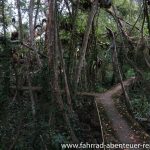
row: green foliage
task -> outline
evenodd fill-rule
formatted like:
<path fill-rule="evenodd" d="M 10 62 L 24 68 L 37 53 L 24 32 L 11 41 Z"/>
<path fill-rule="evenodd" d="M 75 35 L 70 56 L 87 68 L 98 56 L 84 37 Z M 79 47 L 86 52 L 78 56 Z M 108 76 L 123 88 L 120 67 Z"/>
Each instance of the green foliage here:
<path fill-rule="evenodd" d="M 106 77 L 108 82 L 112 82 L 111 81 L 113 74 L 112 68 L 111 67 L 109 71 L 106 71 Z"/>
<path fill-rule="evenodd" d="M 110 28 L 114 31 L 118 29 L 117 28 L 115 21 L 112 16 L 108 16 L 110 15 L 104 10 L 101 10 L 99 13 L 98 21 L 97 22 L 98 28 L 96 28 L 96 34 L 99 35 L 98 37 L 101 39 L 102 41 L 103 37 L 99 37 L 101 35 L 101 34 L 105 34 L 106 32 L 106 27 Z M 109 39 L 105 38 L 104 37 L 104 42 L 108 42 L 106 41 Z"/>
<path fill-rule="evenodd" d="M 118 10 L 121 15 L 127 17 L 131 15 L 132 14 L 137 11 L 138 8 L 136 3 L 129 0 L 117 0 L 119 1 L 114 1 L 116 6 Z"/>
<path fill-rule="evenodd" d="M 82 12 L 78 12 L 77 21 L 76 23 L 77 27 L 77 32 L 79 33 L 83 33 L 85 31 L 87 16 L 87 14 Z"/>
<path fill-rule="evenodd" d="M 132 105 L 135 113 L 135 117 L 142 117 L 140 118 L 145 117 L 149 117 L 150 113 L 149 115 L 150 109 L 150 104 L 147 100 L 146 97 L 140 97 L 138 98 L 134 98 L 131 102 Z"/>
<path fill-rule="evenodd" d="M 5 38 L 2 44 L 1 42 L 0 55 L 4 57 L 3 59 L 0 59 L 0 77 L 1 75 L 0 81 L 1 85 L 0 86 L 0 102 L 7 100 L 4 98 L 8 98 L 9 91 L 10 71 L 10 59 L 11 51 L 9 45 L 10 47 L 10 44 L 8 40 L 6 39 Z"/>
<path fill-rule="evenodd" d="M 132 104 L 133 110 L 134 112 L 136 117 L 147 118 L 149 118 L 150 116 L 150 104 L 149 97 L 150 99 L 149 94 L 149 81 L 147 80 L 145 81 L 137 82 L 130 90 L 131 106 Z"/>
<path fill-rule="evenodd" d="M 149 82 L 150 80 L 150 72 L 144 72 L 144 78 L 147 79 L 145 80 Z"/>
<path fill-rule="evenodd" d="M 98 85 L 95 85 L 95 91 L 99 93 L 105 92 L 107 90 L 105 88 L 100 85 L 96 84 Z"/>
<path fill-rule="evenodd" d="M 60 39 L 62 40 L 69 41 L 70 37 L 70 33 L 65 31 L 66 30 L 61 30 L 60 33 Z"/>
<path fill-rule="evenodd" d="M 133 69 L 130 69 L 128 68 L 126 75 L 127 78 L 135 76 L 135 73 Z"/>
<path fill-rule="evenodd" d="M 61 149 L 60 148 L 60 144 L 64 143 L 68 143 L 68 142 L 65 136 L 59 133 L 57 135 L 56 133 L 53 137 L 52 135 L 52 144 L 56 149 L 57 150 Z"/>
<path fill-rule="evenodd" d="M 26 0 L 22 0 L 21 2 L 20 0 L 20 6 L 23 8 L 27 8 L 27 1 Z"/>
<path fill-rule="evenodd" d="M 43 66 L 40 70 L 37 64 L 35 55 L 27 48 L 15 43 L 11 44 L 9 40 L 3 38 L 0 42 L 0 56 L 2 56 L 0 60 L 0 105 L 2 109 L 0 109 L 0 149 L 8 149 L 8 145 L 12 144 L 17 132 L 21 117 L 23 123 L 22 124 L 19 137 L 15 145 L 14 149 L 24 150 L 33 149 L 43 149 L 45 143 L 50 150 L 60 150 L 60 143 L 67 143 L 72 142 L 69 132 L 63 117 L 63 112 L 59 112 L 58 104 L 52 94 L 55 90 L 52 86 L 53 75 L 51 67 L 54 64 L 48 64 L 48 59 L 40 57 Z M 150 74 L 148 70 L 141 60 L 142 52 L 141 50 L 138 58 L 139 64 L 134 61 L 136 49 L 128 49 L 122 48 L 125 43 L 125 47 L 129 46 L 128 41 L 124 35 L 119 32 L 123 29 L 131 41 L 133 38 L 133 45 L 139 42 L 141 34 L 136 28 L 131 32 L 132 26 L 136 21 L 138 17 L 139 19 L 136 25 L 140 30 L 144 15 L 143 12 L 140 17 L 139 17 L 141 6 L 130 0 L 114 0 L 113 3 L 116 9 L 117 16 L 121 18 L 122 26 L 117 27 L 117 22 L 114 17 L 107 12 L 106 9 L 100 9 L 95 16 L 87 46 L 86 57 L 83 65 L 82 76 L 79 85 L 81 91 L 92 91 L 100 93 L 105 92 L 108 87 L 112 85 L 112 80 L 114 73 L 112 61 L 112 48 L 110 48 L 112 41 L 106 27 L 110 28 L 115 33 L 119 62 L 122 73 L 127 78 L 134 76 L 136 76 L 135 70 L 125 61 L 124 54 L 127 50 L 129 58 L 134 62 L 136 66 L 142 68 L 144 77 L 147 81 L 150 79 Z M 59 1 L 59 8 L 63 8 L 62 12 L 58 9 L 59 13 L 58 18 L 58 30 L 64 53 L 63 57 L 66 63 L 66 67 L 67 77 L 71 94 L 71 98 L 73 99 L 73 107 L 79 106 L 87 109 L 85 113 L 91 109 L 91 105 L 87 101 L 87 96 L 85 99 L 85 103 L 81 103 L 85 98 L 72 98 L 74 85 L 72 85 L 76 72 L 73 72 L 77 67 L 80 52 L 87 23 L 88 16 L 90 8 L 85 11 L 83 6 L 79 6 L 76 18 L 73 18 L 75 14 L 71 4 L 69 1 L 69 5 L 71 12 L 71 18 L 66 6 Z M 22 52 L 26 58 L 28 52 L 30 52 L 31 61 L 34 61 L 29 70 L 31 74 L 31 82 L 32 86 L 42 87 L 42 90 L 37 92 L 33 91 L 33 95 L 36 103 L 36 119 L 34 120 L 32 115 L 30 95 L 28 90 L 20 92 L 20 97 L 12 102 L 11 101 L 14 97 L 14 91 L 10 93 L 9 87 L 15 84 L 14 69 L 11 64 L 11 49 L 16 48 L 19 56 Z M 141 117 L 149 117 L 150 104 L 149 103 L 149 88 L 146 83 L 143 83 L 134 89 L 135 91 L 130 90 L 131 103 L 133 107 L 136 116 Z M 68 114 L 70 125 L 80 139 L 81 133 L 80 120 L 76 112 Z M 28 83 L 21 84 L 23 79 L 27 80 L 27 69 L 26 64 L 16 64 L 16 68 L 18 72 L 18 76 L 22 79 L 20 82 L 21 86 L 28 86 Z M 29 45 L 29 24 L 27 18 L 23 23 L 24 43 Z M 12 24 L 11 20 L 15 12 L 11 7 L 14 5 L 6 6 L 6 20 L 8 27 Z M 44 13 L 47 14 L 47 5 L 40 4 L 39 13 L 37 17 L 37 24 L 40 23 Z M 64 70 L 60 70 L 62 66 L 61 62 L 58 57 L 59 62 L 59 78 L 58 84 L 61 85 L 60 90 L 64 90 L 64 79 L 61 78 Z M 44 49 L 46 46 L 44 40 L 39 42 L 39 45 L 35 45 L 38 51 L 49 57 Z M 23 13 L 27 11 L 29 1 L 21 0 L 20 6 Z M 64 105 L 64 109 L 68 111 L 68 107 L 66 103 L 66 96 L 62 96 Z M 147 24 L 145 22 L 144 27 L 144 35 L 148 34 Z M 81 0 L 78 5 L 83 5 L 87 0 Z M 97 64 L 99 59 L 102 61 L 101 64 Z M 37 8 L 37 1 L 35 1 L 35 8 Z M 89 6 L 92 4 L 88 1 Z M 7 35 L 12 34 L 7 32 Z"/>

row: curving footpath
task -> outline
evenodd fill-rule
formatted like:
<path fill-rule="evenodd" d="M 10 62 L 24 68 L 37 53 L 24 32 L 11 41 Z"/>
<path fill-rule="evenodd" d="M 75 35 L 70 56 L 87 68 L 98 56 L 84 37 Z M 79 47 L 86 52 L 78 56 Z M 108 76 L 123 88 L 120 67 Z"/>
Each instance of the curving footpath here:
<path fill-rule="evenodd" d="M 120 84 L 118 84 L 111 89 L 102 94 L 96 95 L 95 94 L 95 99 L 97 103 L 99 109 L 101 109 L 100 106 L 102 105 L 106 113 L 108 118 L 111 122 L 112 128 L 113 128 L 116 135 L 117 135 L 118 139 L 121 143 L 128 144 L 143 144 L 143 142 L 140 137 L 140 135 L 137 135 L 134 130 L 130 127 L 127 121 L 120 113 L 116 107 L 114 103 L 113 96 L 118 95 L 116 96 L 120 96 L 123 92 Z M 123 82 L 124 86 L 126 87 L 133 83 L 134 80 L 135 82 L 135 78 L 131 78 Z"/>

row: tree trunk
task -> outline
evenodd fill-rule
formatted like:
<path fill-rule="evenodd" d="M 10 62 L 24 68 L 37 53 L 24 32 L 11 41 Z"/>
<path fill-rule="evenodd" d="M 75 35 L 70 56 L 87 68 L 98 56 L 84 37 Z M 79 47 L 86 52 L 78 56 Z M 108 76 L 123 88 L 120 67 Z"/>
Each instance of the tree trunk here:
<path fill-rule="evenodd" d="M 34 37 L 34 27 L 33 20 L 34 6 L 34 0 L 30 0 L 29 9 L 29 31 L 30 35 L 29 33 L 30 39 L 29 37 L 30 45 L 34 50 L 38 64 L 41 69 L 42 65 L 42 64 L 37 51 L 35 48 Z"/>
<path fill-rule="evenodd" d="M 120 68 L 118 59 L 118 55 L 116 46 L 116 42 L 114 32 L 113 34 L 112 30 L 108 29 L 110 31 L 113 44 L 114 53 L 114 57 L 115 61 L 114 59 L 116 66 L 116 67 L 118 74 L 120 82 L 123 92 L 123 93 L 125 97 L 125 103 L 129 112 L 133 115 L 132 113 L 132 109 L 130 104 L 130 100 L 127 92 L 123 83 L 123 80 Z"/>
<path fill-rule="evenodd" d="M 41 0 L 37 0 L 37 7 L 35 15 L 34 24 L 34 28 L 36 26 L 37 20 L 38 15 L 40 6 Z"/>
<path fill-rule="evenodd" d="M 32 89 L 31 79 L 30 75 L 30 71 L 29 67 L 30 67 L 29 61 L 31 61 L 27 58 L 30 56 L 30 52 L 29 52 L 26 57 L 26 61 L 27 75 L 27 79 L 29 88 L 29 92 L 31 101 L 31 105 L 33 117 L 35 120 L 35 113 L 36 115 L 35 106 L 35 102 Z M 30 45 L 33 49 L 34 47 L 34 36 L 33 29 L 34 31 L 33 22 L 33 14 L 34 4 L 34 0 L 30 0 L 29 11 L 29 31 L 30 29 L 29 33 L 30 39 L 29 38 L 30 43 Z M 36 54 L 36 51 L 35 52 Z M 37 60 L 38 62 L 38 59 Z"/>
<path fill-rule="evenodd" d="M 147 23 L 147 27 L 149 34 L 150 37 L 150 21 L 148 7 L 147 0 L 145 0 L 143 1 L 144 7 L 144 16 L 146 17 Z"/>
<path fill-rule="evenodd" d="M 115 43 L 113 41 L 112 46 L 112 59 L 113 71 L 113 75 L 112 82 L 113 84 L 118 82 L 118 72 L 117 65 L 118 65 L 116 60 L 117 60 L 116 56 L 116 52 L 114 48 Z"/>
<path fill-rule="evenodd" d="M 95 0 L 92 5 L 91 12 L 89 14 L 87 22 L 87 26 L 86 27 L 83 41 L 80 55 L 79 62 L 77 66 L 75 78 L 75 90 L 76 90 L 78 85 L 80 76 L 81 74 L 82 66 L 83 68 L 83 63 L 84 61 L 87 48 L 89 36 L 90 34 L 93 21 L 94 17 L 97 11 L 98 1 L 99 0 Z"/>
<path fill-rule="evenodd" d="M 134 48 L 131 40 L 125 31 L 123 30 L 121 20 L 118 18 L 117 17 L 116 11 L 114 6 L 112 5 L 113 10 L 113 14 L 110 10 L 109 12 L 114 18 L 115 22 L 116 21 L 119 32 L 121 36 L 122 44 L 123 42 L 124 51 L 124 55 L 126 60 L 129 64 L 130 65 L 132 66 L 136 73 L 137 72 L 141 78 L 143 78 L 143 74 L 141 70 L 136 66 L 132 60 L 128 58 L 128 51 L 126 49 L 123 37 L 124 35 L 125 38 L 131 46 L 133 48 Z M 143 30 L 143 26 L 142 28 L 142 32 L 141 30 L 142 36 L 143 38 L 143 32 L 142 34 Z M 144 18 L 143 23 L 144 25 L 145 20 Z"/>
<path fill-rule="evenodd" d="M 20 39 L 21 43 L 23 39 L 23 33 L 22 35 L 23 31 L 22 24 L 22 19 L 20 7 L 20 0 L 17 0 L 17 7 L 18 11 L 19 25 L 19 31 Z"/>
<path fill-rule="evenodd" d="M 63 51 L 62 46 L 60 40 L 59 41 L 59 47 L 61 60 L 63 72 L 65 84 L 65 90 L 67 98 L 67 100 L 70 111 L 72 111 L 72 102 L 70 94 L 70 92 L 68 84 L 68 80 L 66 72 L 65 62 L 63 56 Z"/>
<path fill-rule="evenodd" d="M 52 89 L 53 95 L 53 97 L 58 105 L 59 109 L 62 113 L 64 119 L 69 129 L 70 135 L 71 133 L 72 140 L 74 143 L 78 143 L 78 140 L 72 128 L 70 123 L 69 118 L 64 107 L 63 99 L 62 98 L 60 89 L 58 81 L 59 81 L 58 74 L 59 70 L 58 72 L 58 40 L 56 24 L 56 6 L 56 2 L 55 0 L 51 0 L 50 2 L 49 0 L 49 8 L 48 23 L 47 32 L 48 30 L 47 37 L 47 47 L 49 48 L 48 50 L 49 62 L 49 67 L 52 68 L 52 77 L 51 82 L 50 84 Z"/>
<path fill-rule="evenodd" d="M 6 39 L 6 24 L 5 19 L 6 21 L 5 14 L 5 2 L 6 1 L 2 0 L 2 7 L 1 5 L 2 9 L 2 16 L 3 28 L 4 36 Z"/>

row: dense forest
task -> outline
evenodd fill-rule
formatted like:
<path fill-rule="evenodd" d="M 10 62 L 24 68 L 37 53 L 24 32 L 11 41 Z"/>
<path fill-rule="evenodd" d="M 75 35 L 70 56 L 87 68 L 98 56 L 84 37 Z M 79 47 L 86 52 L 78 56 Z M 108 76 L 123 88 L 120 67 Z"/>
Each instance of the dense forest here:
<path fill-rule="evenodd" d="M 73 149 L 109 149 L 128 150 L 132 147 L 109 147 L 109 143 L 118 144 L 147 144 L 147 146 L 133 147 L 136 149 L 150 149 L 150 45 L 150 0 L 0 0 L 0 150 L 50 150 Z M 76 144 L 69 147 L 62 144 Z M 101 143 L 104 146 L 100 147 Z"/>

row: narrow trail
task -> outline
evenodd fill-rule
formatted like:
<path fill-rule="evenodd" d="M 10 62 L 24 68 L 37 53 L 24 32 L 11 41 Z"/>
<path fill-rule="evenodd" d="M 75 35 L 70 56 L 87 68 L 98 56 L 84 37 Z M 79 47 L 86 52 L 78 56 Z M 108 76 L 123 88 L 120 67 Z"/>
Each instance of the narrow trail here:
<path fill-rule="evenodd" d="M 114 103 L 113 96 L 115 95 L 120 96 L 122 93 L 122 89 L 120 84 L 117 85 L 111 89 L 102 94 L 96 95 L 95 94 L 95 99 L 98 105 L 99 109 L 100 109 L 99 105 L 102 105 L 105 110 L 106 113 L 108 118 L 111 122 L 112 128 L 113 126 L 114 131 L 118 138 L 118 139 L 121 143 L 128 144 L 142 144 L 142 142 L 140 138 L 140 135 L 136 135 L 135 131 L 130 127 L 127 121 L 119 112 Z M 130 85 L 135 79 L 133 78 L 131 78 L 123 82 L 125 87 Z"/>
<path fill-rule="evenodd" d="M 98 107 L 98 111 L 99 111 L 101 115 L 101 110 L 103 106 L 104 112 L 105 113 L 106 113 L 108 121 L 110 121 L 111 125 L 112 128 L 117 139 L 120 143 L 121 144 L 142 144 L 146 141 L 141 138 L 141 134 L 139 133 L 143 133 L 147 135 L 149 140 L 150 135 L 146 134 L 144 130 L 139 129 L 135 130 L 132 127 L 133 122 L 129 124 L 129 120 L 125 117 L 127 116 L 122 115 L 115 104 L 114 99 L 114 97 L 118 97 L 119 98 L 123 92 L 122 89 L 121 84 L 117 84 L 117 85 L 113 87 L 109 90 L 103 93 L 87 93 L 85 92 L 77 94 L 82 95 L 90 96 L 94 97 Z M 133 77 L 134 78 L 130 78 L 123 82 L 124 86 L 127 87 L 134 83 L 136 79 Z M 126 150 L 131 150 L 129 149 L 123 149 Z M 138 132 L 135 131 L 139 130 L 138 131 Z M 134 148 L 131 149 L 134 150 Z M 137 150 L 137 148 L 135 149 Z M 142 147 L 141 149 L 143 149 Z"/>

